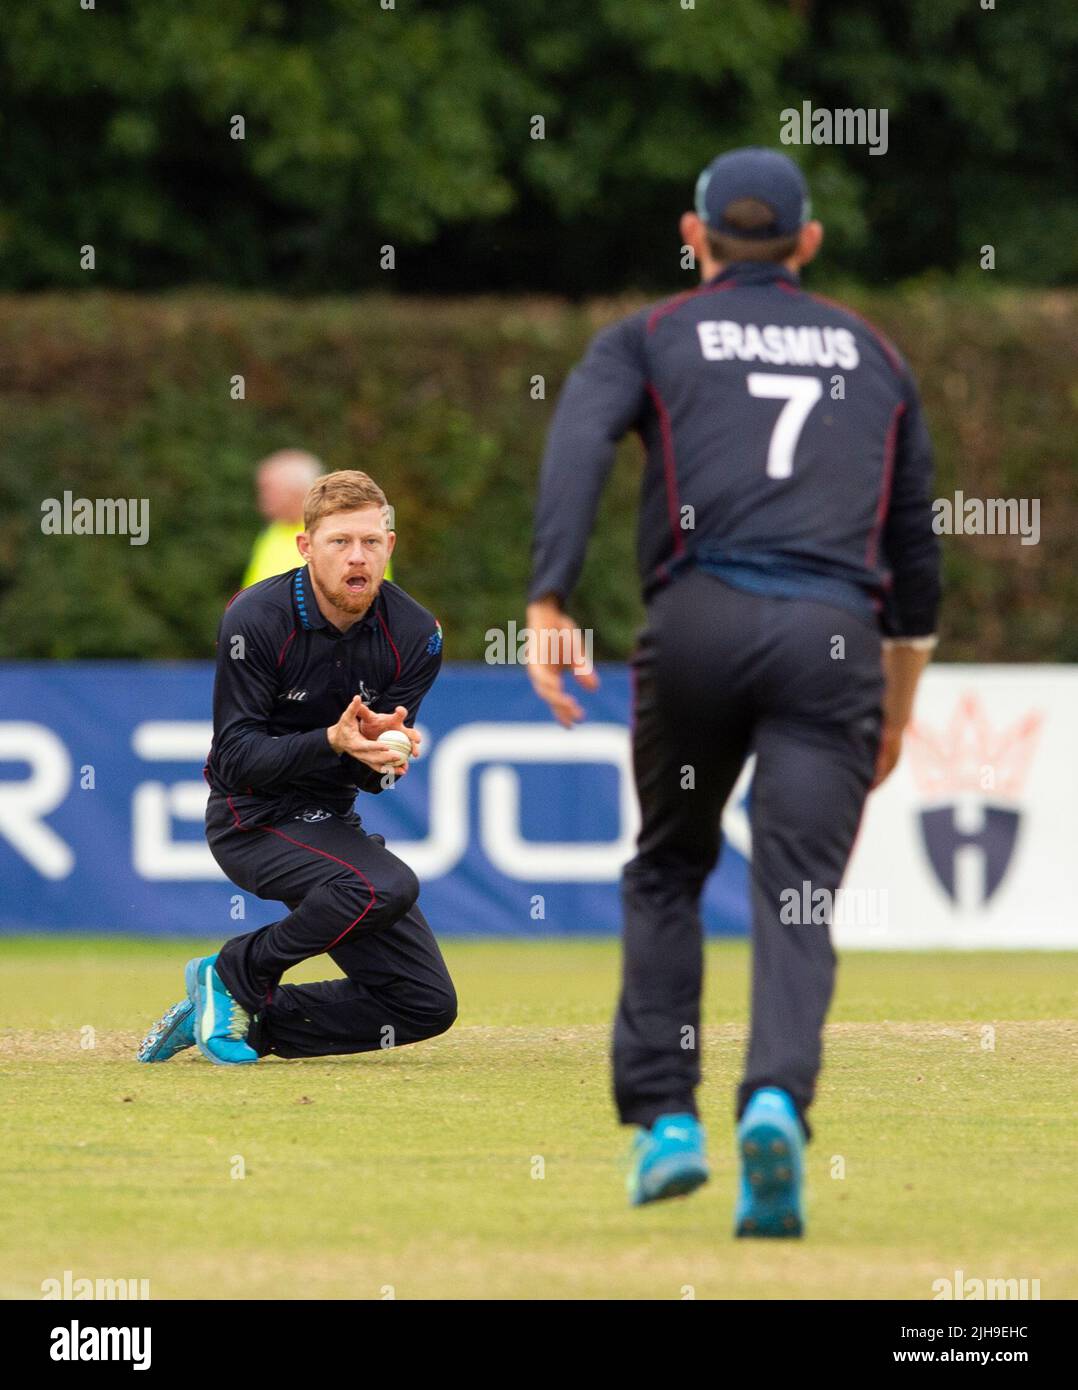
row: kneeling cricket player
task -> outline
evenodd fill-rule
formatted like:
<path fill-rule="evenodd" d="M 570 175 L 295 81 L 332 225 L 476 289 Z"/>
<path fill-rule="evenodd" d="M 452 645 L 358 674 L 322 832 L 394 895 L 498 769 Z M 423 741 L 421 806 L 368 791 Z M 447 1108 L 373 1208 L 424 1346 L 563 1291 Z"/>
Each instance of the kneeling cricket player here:
<path fill-rule="evenodd" d="M 206 813 L 206 837 L 216 861 L 238 888 L 286 904 L 289 915 L 261 929 L 234 937 L 216 954 L 188 962 L 185 995 L 151 1030 L 137 1052 L 142 1062 L 162 1062 L 194 1044 L 210 1062 L 227 1065 L 253 1063 L 271 1052 L 286 1059 L 358 1052 L 424 1040 L 446 1031 L 456 1019 L 456 993 L 436 941 L 417 903 L 419 885 L 414 872 L 365 829 L 354 808 L 357 791 L 379 794 L 407 772 L 407 759 L 377 738 L 387 730 L 401 730 L 417 754 L 416 715 L 442 664 L 442 633 L 435 617 L 395 584 L 382 581 L 395 540 L 384 491 L 362 471 L 341 471 L 320 477 L 307 494 L 298 550 L 307 564 L 244 589 L 227 607 L 219 629 L 213 712 L 214 738 L 205 771 L 211 790 Z M 280 984 L 285 970 L 319 953 L 329 955 L 345 977 L 306 985 Z"/>

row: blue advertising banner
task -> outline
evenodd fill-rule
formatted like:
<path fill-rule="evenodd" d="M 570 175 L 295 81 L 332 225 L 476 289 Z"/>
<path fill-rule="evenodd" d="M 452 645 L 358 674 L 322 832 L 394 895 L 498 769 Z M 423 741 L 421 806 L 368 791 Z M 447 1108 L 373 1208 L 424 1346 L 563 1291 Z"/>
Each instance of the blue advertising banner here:
<path fill-rule="evenodd" d="M 242 893 L 224 878 L 205 845 L 201 827 L 207 791 L 201 770 L 211 739 L 212 666 L 207 663 L 24 663 L 0 665 L 0 930 L 225 936 L 280 918 L 283 908 Z M 447 664 L 422 709 L 423 755 L 395 789 L 356 801 L 366 827 L 384 835 L 390 848 L 413 867 L 422 885 L 420 904 L 439 935 L 522 936 L 616 933 L 620 922 L 618 878 L 633 850 L 637 813 L 630 766 L 628 673 L 625 667 L 603 667 L 601 691 L 585 698 L 587 721 L 569 732 L 554 724 L 519 668 Z M 748 922 L 744 789 L 737 789 L 725 816 L 726 849 L 705 893 L 704 920 L 709 932 L 743 936 Z"/>

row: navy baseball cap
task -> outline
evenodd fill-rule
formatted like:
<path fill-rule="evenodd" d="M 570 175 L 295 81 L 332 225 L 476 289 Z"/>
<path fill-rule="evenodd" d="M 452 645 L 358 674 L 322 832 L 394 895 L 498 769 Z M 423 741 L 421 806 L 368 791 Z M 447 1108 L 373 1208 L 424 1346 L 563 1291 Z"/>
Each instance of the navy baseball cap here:
<path fill-rule="evenodd" d="M 765 240 L 794 234 L 810 219 L 811 209 L 808 187 L 800 168 L 786 155 L 764 147 L 744 147 L 717 157 L 700 174 L 695 189 L 695 210 L 702 220 L 714 231 L 744 240 Z M 735 201 L 747 198 L 756 199 L 770 207 L 775 215 L 772 222 L 752 231 L 729 226 L 724 221 L 725 210 Z"/>

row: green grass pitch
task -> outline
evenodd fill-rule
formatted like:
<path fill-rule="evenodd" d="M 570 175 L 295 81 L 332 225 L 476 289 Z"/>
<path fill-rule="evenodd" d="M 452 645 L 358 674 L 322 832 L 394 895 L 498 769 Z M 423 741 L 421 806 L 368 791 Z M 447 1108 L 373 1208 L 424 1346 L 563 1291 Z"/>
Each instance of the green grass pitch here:
<path fill-rule="evenodd" d="M 619 968 L 616 942 L 448 942 L 445 951 L 461 997 L 461 1018 L 451 1033 L 423 1045 L 346 1058 L 215 1069 L 192 1051 L 164 1066 L 138 1066 L 132 1052 L 147 1024 L 182 992 L 182 965 L 197 947 L 185 942 L 9 939 L 1 942 L 0 1041 L 3 1129 L 0 1186 L 0 1293 L 39 1298 L 43 1280 L 64 1277 L 149 1279 L 151 1298 L 932 1298 L 934 1280 L 953 1277 L 1039 1279 L 1042 1299 L 1078 1297 L 1073 1238 L 1074 1096 L 1078 954 L 844 954 L 808 1157 L 808 1237 L 802 1242 L 735 1242 L 730 1231 L 735 1178 L 731 1100 L 743 1051 L 748 955 L 742 943 L 709 947 L 701 1111 L 709 1131 L 713 1181 L 694 1196 L 637 1210 L 626 1206 L 622 1160 L 629 1134 L 616 1126 L 609 1097 L 608 1028 Z M 335 974 L 328 962 L 314 960 L 296 978 Z"/>

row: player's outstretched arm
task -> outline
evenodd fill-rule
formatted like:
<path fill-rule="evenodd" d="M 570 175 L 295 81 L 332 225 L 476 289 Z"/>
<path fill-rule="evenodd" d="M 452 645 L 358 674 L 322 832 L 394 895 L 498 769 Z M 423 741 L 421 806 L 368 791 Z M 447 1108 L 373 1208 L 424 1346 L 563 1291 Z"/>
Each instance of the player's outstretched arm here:
<path fill-rule="evenodd" d="M 534 635 L 527 670 L 535 692 L 548 704 L 555 719 L 567 729 L 584 718 L 584 710 L 564 686 L 563 673 L 568 669 L 584 689 L 595 691 L 599 686 L 598 677 L 590 665 L 579 661 L 561 661 L 549 659 L 552 654 L 567 652 L 572 656 L 588 649 L 578 639 L 579 629 L 554 596 L 549 596 L 527 605 L 527 628 Z"/>
<path fill-rule="evenodd" d="M 638 313 L 598 332 L 583 359 L 571 372 L 560 393 L 548 434 L 541 468 L 532 544 L 532 576 L 528 592 L 529 601 L 538 603 L 548 596 L 570 597 L 580 573 L 601 494 L 613 465 L 618 441 L 637 423 L 647 400 L 647 380 L 643 357 L 644 318 Z"/>

